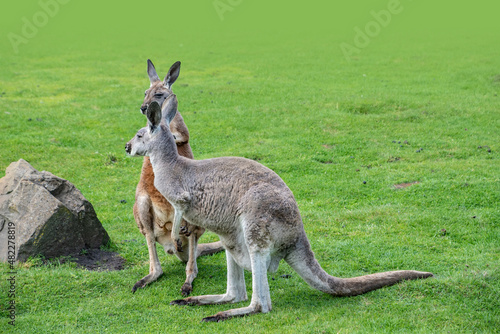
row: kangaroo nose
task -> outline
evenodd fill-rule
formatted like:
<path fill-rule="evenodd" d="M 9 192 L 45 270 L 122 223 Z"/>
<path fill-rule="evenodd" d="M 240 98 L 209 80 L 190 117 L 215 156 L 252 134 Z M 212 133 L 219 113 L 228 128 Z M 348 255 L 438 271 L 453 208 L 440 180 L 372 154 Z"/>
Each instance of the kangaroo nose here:
<path fill-rule="evenodd" d="M 125 146 L 126 153 L 130 154 L 131 152 L 131 147 L 130 143 L 127 143 Z"/>
<path fill-rule="evenodd" d="M 140 109 L 143 114 L 145 113 L 147 109 L 147 105 L 143 104 Z"/>

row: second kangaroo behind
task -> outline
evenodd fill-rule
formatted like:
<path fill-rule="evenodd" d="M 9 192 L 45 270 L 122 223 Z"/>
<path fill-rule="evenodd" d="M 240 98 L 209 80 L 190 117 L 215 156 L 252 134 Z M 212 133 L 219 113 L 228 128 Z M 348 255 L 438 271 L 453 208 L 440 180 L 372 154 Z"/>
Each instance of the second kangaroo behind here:
<path fill-rule="evenodd" d="M 171 232 L 174 210 L 170 203 L 158 192 L 154 185 L 155 176 L 149 158 L 145 156 L 139 183 L 136 189 L 136 199 L 133 209 L 134 217 L 141 232 L 145 236 L 148 248 L 150 265 L 149 274 L 135 283 L 132 289 L 133 292 L 157 280 L 163 273 L 156 249 L 156 243 L 160 243 L 168 254 L 173 254 L 182 261 L 186 263 L 186 279 L 181 288 L 181 292 L 185 297 L 192 292 L 192 284 L 198 272 L 197 263 L 197 257 L 218 252 L 223 249 L 220 242 L 198 244 L 198 240 L 203 234 L 205 230 L 199 227 L 193 227 L 186 225 L 186 232 L 181 237 L 182 246 L 180 249 L 172 243 Z M 148 58 L 147 71 L 150 81 L 150 87 L 145 92 L 145 97 L 140 112 L 145 113 L 149 104 L 153 101 L 161 105 L 172 92 L 171 88 L 178 77 L 180 72 L 180 62 L 174 63 L 163 81 L 159 77 L 152 62 Z M 189 132 L 179 112 L 170 123 L 170 130 L 175 137 L 176 151 L 184 157 L 192 159 L 193 155 L 189 143 Z"/>
<path fill-rule="evenodd" d="M 271 311 L 271 300 L 266 271 L 275 272 L 282 258 L 313 288 L 335 296 L 354 296 L 405 280 L 431 277 L 432 273 L 406 270 L 385 272 L 345 279 L 331 276 L 325 272 L 316 260 L 305 232 L 297 204 L 291 191 L 276 173 L 255 161 L 236 157 L 227 157 L 202 160 L 192 160 L 184 158 L 177 153 L 175 141 L 168 124 L 176 116 L 177 104 L 176 96 L 171 94 L 163 104 L 163 114 L 167 123 L 162 122 L 162 110 L 158 103 L 152 102 L 146 110 L 148 126 L 140 130 L 127 145 L 127 154 L 149 156 L 154 170 L 156 187 L 174 207 L 175 212 L 172 230 L 172 237 L 177 245 L 182 245 L 179 239 L 182 217 L 190 224 L 206 228 L 218 234 L 226 250 L 227 266 L 227 289 L 225 294 L 191 297 L 174 301 L 170 304 L 184 305 L 191 304 L 201 305 L 239 302 L 247 299 L 244 275 L 244 269 L 252 271 L 252 297 L 250 306 L 223 311 L 202 320 L 207 321 L 220 321 L 236 316 L 241 316 L 261 312 L 265 313 Z"/>

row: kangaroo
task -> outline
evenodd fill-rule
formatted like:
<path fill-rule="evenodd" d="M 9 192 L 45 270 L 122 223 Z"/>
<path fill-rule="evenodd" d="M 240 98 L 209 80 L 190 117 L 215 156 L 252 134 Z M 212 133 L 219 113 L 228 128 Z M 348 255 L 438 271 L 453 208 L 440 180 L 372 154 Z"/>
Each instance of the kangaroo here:
<path fill-rule="evenodd" d="M 405 280 L 432 277 L 432 273 L 407 270 L 386 272 L 345 279 L 331 276 L 322 269 L 315 257 L 305 232 L 297 204 L 291 191 L 280 177 L 270 169 L 252 160 L 236 157 L 226 157 L 201 160 L 191 160 L 178 155 L 173 135 L 168 125 L 175 116 L 178 102 L 176 96 L 172 93 L 163 104 L 163 112 L 166 123 L 162 120 L 162 109 L 158 103 L 152 102 L 147 109 L 148 126 L 140 130 L 127 144 L 127 153 L 132 156 L 149 156 L 156 176 L 155 186 L 175 208 L 172 236 L 177 247 L 181 247 L 180 232 L 183 217 L 188 223 L 208 229 L 217 234 L 226 250 L 227 272 L 227 289 L 225 294 L 191 297 L 172 301 L 171 305 L 194 305 L 232 303 L 247 300 L 244 273 L 244 268 L 252 272 L 252 298 L 249 306 L 220 312 L 202 320 L 218 322 L 232 317 L 272 311 L 267 271 L 276 272 L 280 261 L 284 259 L 311 287 L 334 296 L 354 296 Z"/>
<path fill-rule="evenodd" d="M 185 297 L 192 292 L 192 283 L 198 272 L 196 259 L 200 256 L 216 253 L 223 249 L 220 241 L 212 243 L 198 245 L 198 240 L 204 232 L 204 228 L 191 226 L 185 222 L 183 233 L 180 237 L 181 247 L 174 246 L 171 236 L 172 223 L 174 216 L 174 210 L 172 206 L 154 186 L 155 177 L 149 157 L 145 157 L 139 182 L 136 189 L 135 203 L 133 209 L 134 218 L 141 232 L 146 238 L 148 248 L 150 265 L 149 274 L 136 282 L 132 289 L 133 293 L 139 288 L 143 288 L 148 284 L 157 280 L 163 273 L 156 249 L 156 242 L 160 243 L 168 254 L 174 254 L 182 261 L 187 263 L 186 268 L 186 280 L 181 288 L 181 292 Z M 149 104 L 153 101 L 161 105 L 166 98 L 172 94 L 171 87 L 178 77 L 180 70 L 180 62 L 174 63 L 163 81 L 159 79 L 153 63 L 148 58 L 147 71 L 151 85 L 145 93 L 144 102 L 141 107 L 141 112 L 145 113 Z M 189 133 L 181 115 L 178 112 L 170 124 L 170 132 L 175 136 L 176 152 L 185 158 L 193 159 L 193 154 L 189 144 Z"/>

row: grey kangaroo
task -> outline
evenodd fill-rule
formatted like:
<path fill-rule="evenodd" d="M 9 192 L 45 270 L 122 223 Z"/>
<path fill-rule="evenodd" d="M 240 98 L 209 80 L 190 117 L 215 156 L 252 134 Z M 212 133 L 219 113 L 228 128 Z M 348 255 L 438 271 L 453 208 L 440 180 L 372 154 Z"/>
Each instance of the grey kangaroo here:
<path fill-rule="evenodd" d="M 148 275 L 136 282 L 132 289 L 133 292 L 158 279 L 163 273 L 156 249 L 156 242 L 160 243 L 168 254 L 173 254 L 182 261 L 187 263 L 186 268 L 186 280 L 181 288 L 181 292 L 185 297 L 192 292 L 192 284 L 198 272 L 196 259 L 200 256 L 211 254 L 223 250 L 221 242 L 202 244 L 198 245 L 198 240 L 206 229 L 199 227 L 192 227 L 186 224 L 185 233 L 180 236 L 181 244 L 179 248 L 173 245 L 171 235 L 172 223 L 174 216 L 174 208 L 154 186 L 155 177 L 149 157 L 145 157 L 139 182 L 136 189 L 136 199 L 133 209 L 134 217 L 139 228 L 146 239 L 148 248 L 150 266 Z M 141 107 L 141 112 L 145 113 L 149 104 L 154 101 L 160 105 L 172 94 L 171 87 L 178 77 L 180 70 L 180 62 L 174 63 L 163 81 L 159 79 L 153 63 L 148 59 L 147 72 L 151 83 L 150 87 L 145 93 L 144 101 Z M 170 123 L 170 131 L 175 136 L 176 151 L 182 156 L 193 160 L 193 155 L 189 143 L 189 133 L 181 115 L 177 114 Z"/>
<path fill-rule="evenodd" d="M 345 279 L 331 276 L 324 271 L 316 260 L 305 232 L 297 204 L 291 191 L 276 173 L 255 161 L 236 157 L 226 157 L 201 160 L 190 160 L 177 154 L 175 141 L 168 125 L 177 113 L 177 98 L 172 93 L 163 104 L 164 121 L 162 121 L 162 109 L 158 103 L 152 102 L 147 109 L 148 126 L 139 130 L 127 145 L 127 154 L 134 156 L 149 156 L 155 173 L 155 186 L 174 207 L 175 213 L 172 230 L 172 237 L 179 248 L 182 244 L 179 238 L 183 218 L 191 224 L 206 228 L 218 234 L 226 251 L 227 267 L 227 289 L 225 294 L 193 297 L 172 301 L 172 305 L 233 303 L 247 300 L 243 269 L 252 271 L 252 297 L 250 306 L 222 311 L 202 321 L 220 321 L 233 317 L 271 311 L 271 301 L 266 271 L 275 272 L 282 258 L 312 287 L 334 296 L 354 296 L 405 280 L 432 277 L 433 273 L 414 271 L 392 271 Z"/>

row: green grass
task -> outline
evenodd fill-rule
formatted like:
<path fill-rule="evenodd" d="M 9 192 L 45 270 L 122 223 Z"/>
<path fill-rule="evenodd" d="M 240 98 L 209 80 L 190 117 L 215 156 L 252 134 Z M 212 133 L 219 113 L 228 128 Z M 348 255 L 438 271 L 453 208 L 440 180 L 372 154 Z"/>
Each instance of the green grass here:
<path fill-rule="evenodd" d="M 47 170 L 74 183 L 91 202 L 119 253 L 127 260 L 125 270 L 117 272 L 87 272 L 70 264 L 39 266 L 37 260 L 16 267 L 16 328 L 7 325 L 7 265 L 0 265 L 0 332 L 39 333 L 127 332 L 131 333 L 188 332 L 264 333 L 499 332 L 500 324 L 500 96 L 500 54 L 498 10 L 487 1 L 476 5 L 400 1 L 405 9 L 364 48 L 348 61 L 338 45 L 353 42 L 355 28 L 373 20 L 369 11 L 387 8 L 388 1 L 369 1 L 356 5 L 286 4 L 242 1 L 220 20 L 210 1 L 194 6 L 149 2 L 118 8 L 93 2 L 69 2 L 15 53 L 6 36 L 10 32 L 21 33 L 23 15 L 29 19 L 41 9 L 36 1 L 1 12 L 0 33 L 0 177 L 10 163 L 23 157 L 39 170 Z M 269 278 L 273 310 L 266 313 L 215 324 L 203 324 L 199 320 L 231 306 L 171 307 L 169 301 L 180 298 L 179 290 L 184 280 L 184 264 L 159 251 L 165 275 L 154 284 L 131 295 L 132 285 L 148 272 L 147 246 L 133 219 L 132 208 L 142 160 L 125 157 L 124 145 L 146 121 L 138 111 L 147 86 L 146 59 L 151 57 L 161 77 L 175 60 L 182 60 L 181 76 L 173 87 L 191 134 L 191 145 L 197 159 L 232 155 L 254 159 L 276 171 L 294 191 L 314 253 L 323 267 L 334 276 L 347 277 L 395 269 L 414 269 L 435 272 L 435 279 L 407 282 L 352 298 L 335 298 L 311 289 L 284 263 Z M 223 293 L 226 287 L 224 254 L 200 259 L 193 294 Z M 402 189 L 395 189 L 394 184 L 419 182 Z M 218 239 L 209 232 L 202 239 L 206 242 Z M 247 272 L 247 288 L 251 294 L 251 279 Z"/>

